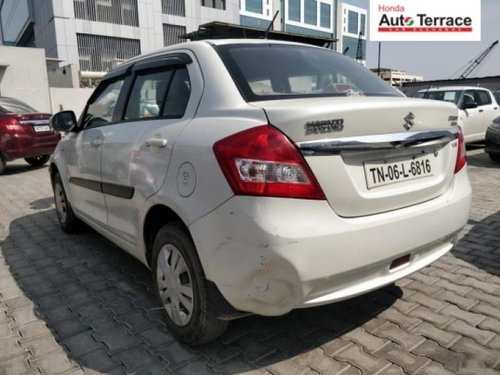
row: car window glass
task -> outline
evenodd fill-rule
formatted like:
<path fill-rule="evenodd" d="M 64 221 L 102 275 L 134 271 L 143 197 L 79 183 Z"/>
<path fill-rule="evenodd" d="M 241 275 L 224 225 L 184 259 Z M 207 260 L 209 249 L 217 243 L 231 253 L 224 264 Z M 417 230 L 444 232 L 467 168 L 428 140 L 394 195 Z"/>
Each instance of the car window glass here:
<path fill-rule="evenodd" d="M 0 112 L 5 113 L 17 113 L 21 114 L 26 113 L 37 113 L 38 111 L 25 103 L 22 102 L 13 98 L 2 98 L 0 101 Z"/>
<path fill-rule="evenodd" d="M 476 102 L 479 106 L 477 94 L 475 90 L 468 90 L 464 92 L 464 97 L 463 101 L 465 102 L 466 98 L 468 101 L 472 100 Z"/>
<path fill-rule="evenodd" d="M 439 91 L 435 90 L 437 91 L 428 91 L 420 93 L 420 98 L 424 98 L 427 99 L 444 101 L 456 104 L 458 104 L 458 100 L 460 96 L 460 91 L 452 90 L 445 90 Z"/>
<path fill-rule="evenodd" d="M 478 90 L 476 91 L 477 95 L 477 101 L 479 106 L 486 105 L 488 105 L 492 103 L 490 96 L 488 93 L 488 92 L 482 90 Z"/>
<path fill-rule="evenodd" d="M 113 115 L 120 92 L 124 82 L 123 78 L 107 84 L 101 92 L 92 102 L 88 107 L 83 123 L 83 127 L 86 128 L 101 126 L 109 124 L 112 122 Z"/>
<path fill-rule="evenodd" d="M 165 93 L 168 87 L 172 74 L 172 70 L 162 70 L 146 74 L 141 74 L 136 77 L 132 91 L 129 98 L 125 114 L 125 119 L 128 120 L 159 117 L 163 102 L 165 97 Z"/>
<path fill-rule="evenodd" d="M 163 108 L 162 116 L 175 118 L 179 118 L 183 116 L 190 97 L 191 89 L 191 84 L 188 72 L 186 67 L 177 68 L 172 79 Z"/>
<path fill-rule="evenodd" d="M 363 95 L 370 96 L 399 96 L 403 95 L 359 64 L 353 63 L 351 59 L 329 50 L 320 48 L 267 44 L 257 45 L 227 45 L 217 46 L 218 51 L 235 82 L 247 101 L 282 99 L 291 97 Z"/>
<path fill-rule="evenodd" d="M 500 92 L 495 92 L 494 95 L 495 98 L 497 103 L 500 104 Z"/>

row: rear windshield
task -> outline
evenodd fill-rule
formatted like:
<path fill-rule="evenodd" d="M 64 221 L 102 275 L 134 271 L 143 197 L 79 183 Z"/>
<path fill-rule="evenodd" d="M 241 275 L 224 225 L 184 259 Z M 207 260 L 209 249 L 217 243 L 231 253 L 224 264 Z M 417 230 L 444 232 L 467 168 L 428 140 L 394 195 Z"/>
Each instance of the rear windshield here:
<path fill-rule="evenodd" d="M 456 104 L 457 105 L 461 94 L 461 90 L 445 90 L 441 91 L 429 91 L 419 92 L 414 96 L 418 98 L 445 101 Z"/>
<path fill-rule="evenodd" d="M 362 95 L 371 96 L 403 96 L 374 74 L 359 64 L 349 58 L 327 49 L 304 46 L 269 44 L 258 44 L 254 45 L 242 44 L 240 45 L 225 45 L 216 47 L 223 61 L 241 92 L 247 101 L 253 101 L 273 99 L 336 96 Z"/>
<path fill-rule="evenodd" d="M 0 98 L 0 113 L 12 113 L 16 114 L 33 113 L 37 113 L 38 111 L 26 104 L 18 100 L 11 98 Z"/>

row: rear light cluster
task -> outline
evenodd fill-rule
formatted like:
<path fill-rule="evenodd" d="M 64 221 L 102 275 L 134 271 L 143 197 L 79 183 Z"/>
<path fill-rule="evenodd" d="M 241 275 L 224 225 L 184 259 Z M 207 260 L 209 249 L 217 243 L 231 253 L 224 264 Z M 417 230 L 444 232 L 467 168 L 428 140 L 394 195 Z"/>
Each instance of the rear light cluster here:
<path fill-rule="evenodd" d="M 213 149 L 220 166 L 228 182 L 235 194 L 244 195 L 295 198 L 322 200 L 326 199 L 324 194 L 303 157 L 295 146 L 282 132 L 270 125 L 263 125 L 234 134 L 215 143 Z"/>
<path fill-rule="evenodd" d="M 463 133 L 461 128 L 459 126 L 458 141 L 458 151 L 457 156 L 454 173 L 456 174 L 457 173 L 466 165 L 467 161 L 465 142 Z"/>
<path fill-rule="evenodd" d="M 16 133 L 24 133 L 25 129 L 23 125 L 21 125 L 18 119 L 13 117 L 9 117 L 3 120 L 2 123 L 4 128 L 7 132 Z"/>

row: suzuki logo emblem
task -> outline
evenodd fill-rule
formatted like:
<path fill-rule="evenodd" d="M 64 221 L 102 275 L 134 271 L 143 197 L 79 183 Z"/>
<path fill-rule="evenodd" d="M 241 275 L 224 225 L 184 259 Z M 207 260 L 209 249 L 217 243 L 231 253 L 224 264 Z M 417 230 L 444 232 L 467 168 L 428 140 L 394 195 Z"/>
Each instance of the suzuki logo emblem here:
<path fill-rule="evenodd" d="M 410 111 L 406 117 L 404 117 L 405 124 L 403 125 L 406 130 L 410 130 L 415 124 L 415 115 L 411 112 Z"/>

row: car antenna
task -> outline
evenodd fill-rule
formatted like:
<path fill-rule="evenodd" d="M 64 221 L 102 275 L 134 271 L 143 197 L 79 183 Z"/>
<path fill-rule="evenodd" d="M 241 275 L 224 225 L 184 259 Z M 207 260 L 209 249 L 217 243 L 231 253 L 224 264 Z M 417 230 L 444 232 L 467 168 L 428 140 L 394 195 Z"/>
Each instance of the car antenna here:
<path fill-rule="evenodd" d="M 266 30 L 264 37 L 264 39 L 267 39 L 268 37 L 269 31 L 270 33 L 271 28 L 273 28 L 274 22 L 279 13 L 279 11 L 276 11 L 275 15 L 274 16 L 267 29 Z"/>

